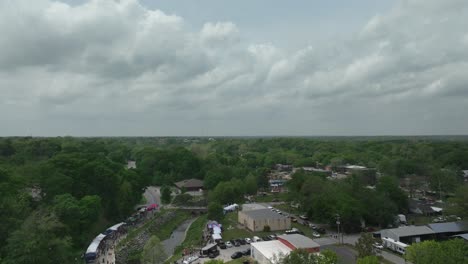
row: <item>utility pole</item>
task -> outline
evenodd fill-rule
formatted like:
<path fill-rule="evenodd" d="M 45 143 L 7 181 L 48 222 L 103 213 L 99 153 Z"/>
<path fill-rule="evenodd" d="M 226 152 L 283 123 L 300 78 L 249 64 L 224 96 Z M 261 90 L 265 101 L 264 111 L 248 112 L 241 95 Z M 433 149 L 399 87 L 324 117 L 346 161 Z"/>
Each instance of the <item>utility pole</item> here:
<path fill-rule="evenodd" d="M 338 238 L 337 236 L 338 240 L 338 241 L 340 245 L 340 240 L 341 242 L 340 237 L 340 215 L 338 214 L 336 214 L 336 221 L 338 234 Z"/>

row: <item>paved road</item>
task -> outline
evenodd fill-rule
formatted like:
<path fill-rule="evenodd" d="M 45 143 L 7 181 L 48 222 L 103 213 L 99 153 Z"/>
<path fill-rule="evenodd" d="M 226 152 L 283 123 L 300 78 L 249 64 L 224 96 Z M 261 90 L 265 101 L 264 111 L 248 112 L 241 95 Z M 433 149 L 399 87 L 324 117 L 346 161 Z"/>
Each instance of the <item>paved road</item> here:
<path fill-rule="evenodd" d="M 395 254 L 390 253 L 383 250 L 381 252 L 381 256 L 385 258 L 387 260 L 396 264 L 401 264 L 410 263 L 405 261 L 402 257 Z"/>
<path fill-rule="evenodd" d="M 346 246 L 331 245 L 327 245 L 325 246 L 321 246 L 321 250 L 329 249 L 330 250 L 334 251 L 338 256 L 339 264 L 346 264 L 350 263 L 352 264 L 356 263 L 357 252 L 356 252 L 352 249 Z"/>

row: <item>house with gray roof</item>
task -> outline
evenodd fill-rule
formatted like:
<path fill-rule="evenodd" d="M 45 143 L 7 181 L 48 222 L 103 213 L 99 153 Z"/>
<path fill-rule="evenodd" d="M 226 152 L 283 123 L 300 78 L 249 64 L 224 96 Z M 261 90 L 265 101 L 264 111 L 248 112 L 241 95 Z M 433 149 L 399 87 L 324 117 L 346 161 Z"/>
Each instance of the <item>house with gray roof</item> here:
<path fill-rule="evenodd" d="M 178 189 L 182 190 L 183 189 L 187 191 L 198 191 L 203 189 L 203 181 L 202 181 L 198 179 L 189 179 L 181 181 L 175 183 Z"/>
<path fill-rule="evenodd" d="M 320 251 L 320 245 L 316 242 L 314 241 L 310 238 L 303 235 L 297 234 L 291 234 L 287 235 L 282 235 L 278 236 L 278 240 L 285 244 L 286 245 L 293 250 L 298 249 L 303 249 L 310 253 L 316 253 Z"/>
<path fill-rule="evenodd" d="M 254 232 L 262 231 L 268 226 L 271 231 L 286 230 L 291 228 L 291 221 L 289 217 L 287 217 L 269 209 L 258 209 L 260 210 L 255 210 L 239 211 L 238 216 L 238 222 L 243 225 L 248 229 Z"/>
<path fill-rule="evenodd" d="M 432 229 L 435 233 L 437 239 L 440 240 L 448 239 L 453 236 L 461 234 L 468 233 L 468 222 L 464 221 L 456 221 L 458 222 L 454 222 L 438 223 L 428 224 L 428 227 Z"/>
<path fill-rule="evenodd" d="M 381 230 L 381 238 L 390 238 L 396 241 L 402 242 L 406 244 L 410 244 L 427 240 L 434 239 L 436 233 L 432 229 L 427 226 L 406 226 L 402 227 L 390 229 Z"/>
<path fill-rule="evenodd" d="M 468 242 L 468 233 L 464 234 L 462 234 L 453 236 L 453 238 L 459 238 L 464 239 L 467 244 Z"/>

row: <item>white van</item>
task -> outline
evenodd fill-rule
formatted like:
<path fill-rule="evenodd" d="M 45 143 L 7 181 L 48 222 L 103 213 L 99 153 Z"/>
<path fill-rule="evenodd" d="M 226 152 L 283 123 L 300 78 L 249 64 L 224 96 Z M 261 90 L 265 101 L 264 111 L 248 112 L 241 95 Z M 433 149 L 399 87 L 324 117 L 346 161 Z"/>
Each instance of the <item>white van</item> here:
<path fill-rule="evenodd" d="M 254 236 L 252 240 L 254 241 L 252 242 L 258 242 L 263 240 L 257 236 Z"/>

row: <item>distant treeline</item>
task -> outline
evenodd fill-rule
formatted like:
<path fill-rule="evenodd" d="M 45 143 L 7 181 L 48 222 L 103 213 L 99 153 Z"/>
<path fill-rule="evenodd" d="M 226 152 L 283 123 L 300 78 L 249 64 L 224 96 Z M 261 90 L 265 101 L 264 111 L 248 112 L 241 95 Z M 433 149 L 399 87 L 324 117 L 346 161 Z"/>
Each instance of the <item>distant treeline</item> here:
<path fill-rule="evenodd" d="M 110 225 L 126 219 L 133 211 L 133 207 L 140 202 L 143 188 L 149 185 L 170 185 L 179 180 L 193 178 L 203 179 L 212 199 L 228 203 L 242 200 L 243 194 L 254 193 L 260 188 L 268 187 L 267 173 L 278 163 L 291 164 L 298 167 L 353 164 L 371 167 L 388 177 L 385 181 L 377 183 L 377 189 L 382 190 L 375 201 L 381 201 L 389 196 L 395 204 L 391 206 L 392 212 L 405 209 L 404 201 L 399 202 L 400 194 L 395 187 L 398 178 L 420 176 L 426 178 L 432 188 L 445 194 L 454 193 L 462 181 L 461 169 L 468 169 L 468 137 L 431 137 L 345 137 L 305 138 L 297 137 L 281 138 L 275 137 L 261 138 L 136 137 L 80 138 L 67 137 L 47 138 L 22 137 L 0 138 L 0 263 L 72 263 L 84 250 L 93 237 Z M 319 177 L 308 179 L 296 174 L 294 181 L 297 193 L 315 191 L 303 198 L 289 197 L 294 200 L 312 205 L 320 192 L 314 190 L 319 187 L 325 198 L 328 194 L 352 188 L 361 188 L 359 181 L 350 180 L 346 183 L 332 184 Z M 328 220 L 333 213 L 341 208 L 341 200 L 350 200 L 345 191 L 342 197 L 325 200 L 330 206 L 324 208 L 330 213 L 319 215 L 316 207 L 304 208 L 309 214 Z M 128 160 L 135 160 L 138 168 L 128 170 L 125 165 Z M 342 207 L 344 212 L 362 198 L 353 196 L 349 206 Z M 352 226 L 364 213 L 357 215 L 350 211 Z M 387 221 L 369 218 L 370 223 L 381 224 Z"/>

